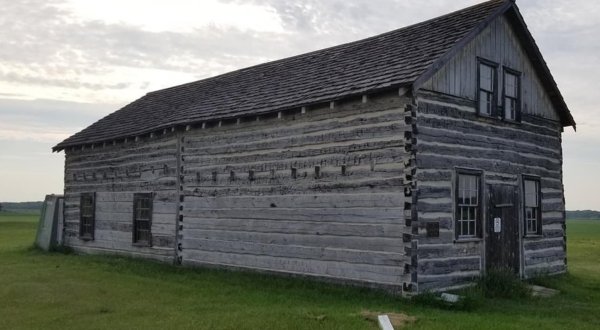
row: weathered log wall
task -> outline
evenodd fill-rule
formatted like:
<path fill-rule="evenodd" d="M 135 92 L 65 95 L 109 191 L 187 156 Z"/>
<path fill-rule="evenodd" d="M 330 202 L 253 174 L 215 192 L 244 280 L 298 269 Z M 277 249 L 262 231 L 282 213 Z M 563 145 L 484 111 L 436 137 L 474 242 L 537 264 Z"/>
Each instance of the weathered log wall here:
<path fill-rule="evenodd" d="M 184 132 L 181 142 L 182 198 L 180 223 L 180 258 L 183 265 L 214 265 L 246 268 L 401 287 L 411 276 L 407 270 L 403 235 L 408 230 L 404 223 L 404 175 L 405 133 L 412 129 L 405 122 L 405 107 L 412 99 L 400 97 L 395 93 L 371 97 L 302 110 L 283 112 L 270 117 L 248 118 L 235 122 L 206 124 Z"/>
<path fill-rule="evenodd" d="M 178 206 L 177 149 L 177 132 L 170 132 L 159 137 L 144 137 L 135 142 L 133 138 L 126 142 L 121 141 L 114 145 L 97 145 L 86 149 L 66 150 L 65 177 L 65 243 L 77 251 L 89 253 L 114 253 L 172 262 L 175 255 L 176 233 L 176 215 Z M 134 246 L 132 242 L 133 216 L 133 194 L 142 192 L 154 192 L 152 224 L 152 247 Z M 95 192 L 95 234 L 93 240 L 83 240 L 79 238 L 80 194 Z"/>
<path fill-rule="evenodd" d="M 468 242 L 455 242 L 454 213 L 454 183 L 455 167 L 479 169 L 484 171 L 484 189 L 490 184 L 507 184 L 522 187 L 521 175 L 526 174 L 541 176 L 543 236 L 521 238 L 522 251 L 521 260 L 522 276 L 529 277 L 541 273 L 556 273 L 565 271 L 566 246 L 564 241 L 565 225 L 562 172 L 561 125 L 556 122 L 525 114 L 521 124 L 509 123 L 495 119 L 483 118 L 477 115 L 475 102 L 436 93 L 423 91 L 418 94 L 417 129 L 417 178 L 419 193 L 417 209 L 419 225 L 418 240 L 418 290 L 447 288 L 463 285 L 482 274 L 485 261 L 484 241 Z M 440 222 L 440 238 L 428 238 L 425 227 L 428 221 Z M 519 209 L 521 227 L 523 223 L 523 211 L 521 203 Z M 486 204 L 483 211 L 487 215 Z"/>

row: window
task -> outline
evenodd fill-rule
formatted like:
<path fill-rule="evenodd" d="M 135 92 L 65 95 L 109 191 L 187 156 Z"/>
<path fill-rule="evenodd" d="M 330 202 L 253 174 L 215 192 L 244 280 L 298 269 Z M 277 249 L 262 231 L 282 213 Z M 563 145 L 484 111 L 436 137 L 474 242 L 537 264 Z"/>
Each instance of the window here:
<path fill-rule="evenodd" d="M 153 198 L 151 193 L 138 193 L 134 195 L 134 205 L 133 236 L 133 243 L 137 245 L 147 246 L 151 245 L 152 240 L 151 233 L 151 224 Z"/>
<path fill-rule="evenodd" d="M 83 193 L 80 197 L 80 218 L 79 237 L 83 239 L 92 240 L 94 237 L 95 208 L 95 199 L 94 193 Z"/>
<path fill-rule="evenodd" d="M 481 172 L 470 170 L 457 170 L 456 195 L 456 211 L 455 220 L 456 226 L 455 231 L 458 239 L 465 238 L 475 238 L 480 237 L 482 219 L 481 196 Z"/>
<path fill-rule="evenodd" d="M 539 235 L 542 233 L 541 228 L 541 197 L 540 182 L 538 178 L 525 177 L 523 181 L 524 187 L 524 209 L 525 231 L 526 235 Z"/>
<path fill-rule="evenodd" d="M 504 97 L 503 101 L 504 105 L 504 119 L 509 120 L 516 121 L 520 121 L 520 77 L 518 73 L 512 70 L 505 68 L 504 77 Z"/>
<path fill-rule="evenodd" d="M 495 99 L 496 83 L 496 65 L 486 61 L 480 60 L 479 67 L 479 81 L 478 79 L 479 93 L 478 97 L 479 103 L 479 113 L 484 115 L 493 116 L 497 114 L 494 108 Z"/>

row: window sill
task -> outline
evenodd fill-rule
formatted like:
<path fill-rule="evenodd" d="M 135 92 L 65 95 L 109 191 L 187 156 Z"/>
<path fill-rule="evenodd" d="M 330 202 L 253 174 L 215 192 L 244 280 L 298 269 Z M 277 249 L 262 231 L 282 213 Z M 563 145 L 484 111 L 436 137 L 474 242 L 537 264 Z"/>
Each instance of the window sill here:
<path fill-rule="evenodd" d="M 481 238 L 458 238 L 460 239 L 455 239 L 454 242 L 455 244 L 460 243 L 470 243 L 477 242 L 481 242 L 484 240 Z"/>
<path fill-rule="evenodd" d="M 93 241 L 94 238 L 90 236 L 80 236 L 78 237 L 80 240 L 87 241 Z"/>
<path fill-rule="evenodd" d="M 149 243 L 132 243 L 132 246 L 139 247 L 151 247 L 151 244 Z"/>

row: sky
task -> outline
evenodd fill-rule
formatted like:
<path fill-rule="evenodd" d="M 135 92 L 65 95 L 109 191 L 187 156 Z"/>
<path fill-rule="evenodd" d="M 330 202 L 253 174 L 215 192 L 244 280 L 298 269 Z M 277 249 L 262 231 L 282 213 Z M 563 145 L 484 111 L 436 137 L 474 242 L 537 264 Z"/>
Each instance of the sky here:
<path fill-rule="evenodd" d="M 481 2 L 481 0 L 428 0 L 425 8 L 421 0 L 83 0 L 0 0 L 0 161 L 0 202 L 42 200 L 45 194 L 63 192 L 64 153 L 51 153 L 51 147 L 110 113 L 151 91 L 205 78 L 241 68 L 364 38 L 409 25 Z M 517 3 L 577 122 L 577 133 L 567 127 L 563 136 L 565 190 L 568 209 L 600 209 L 600 199 L 594 193 L 600 179 L 600 123 L 600 65 L 600 2 L 583 0 L 519 0 Z"/>

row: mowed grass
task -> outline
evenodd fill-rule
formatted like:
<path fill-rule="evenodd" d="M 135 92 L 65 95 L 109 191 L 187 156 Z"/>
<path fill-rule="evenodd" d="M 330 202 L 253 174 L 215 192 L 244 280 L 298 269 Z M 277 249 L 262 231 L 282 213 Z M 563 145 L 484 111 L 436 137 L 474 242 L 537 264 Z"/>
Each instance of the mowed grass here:
<path fill-rule="evenodd" d="M 482 299 L 474 311 L 468 312 L 442 310 L 415 304 L 403 299 L 368 290 L 253 274 L 197 269 L 186 269 L 144 261 L 113 257 L 65 255 L 43 253 L 29 248 L 34 238 L 38 218 L 34 216 L 0 216 L 0 325 L 1 329 L 212 329 L 377 329 L 376 324 L 360 315 L 363 310 L 404 313 L 419 318 L 409 329 L 600 329 L 600 221 L 568 221 L 570 274 L 556 278 L 538 280 L 545 284 L 559 289 L 563 292 L 557 297 L 541 300 L 500 300 Z"/>

